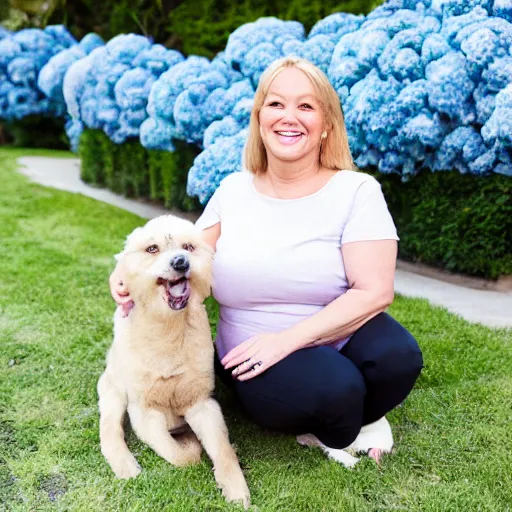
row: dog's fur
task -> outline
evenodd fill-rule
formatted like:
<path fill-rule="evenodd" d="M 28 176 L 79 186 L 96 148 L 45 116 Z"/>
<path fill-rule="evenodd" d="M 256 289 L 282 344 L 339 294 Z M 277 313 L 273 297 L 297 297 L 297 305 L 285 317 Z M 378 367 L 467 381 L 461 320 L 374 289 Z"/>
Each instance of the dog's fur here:
<path fill-rule="evenodd" d="M 124 441 L 123 418 L 127 410 L 134 432 L 159 455 L 172 464 L 179 466 L 200 461 L 201 443 L 213 462 L 216 480 L 228 501 L 241 500 L 245 507 L 249 507 L 249 491 L 234 451 L 229 442 L 227 430 L 219 405 L 211 396 L 214 386 L 214 351 L 207 314 L 202 301 L 210 294 L 212 251 L 201 239 L 201 233 L 191 222 L 168 215 L 152 219 L 143 228 L 138 228 L 127 238 L 123 252 L 116 256 L 118 262 L 115 275 L 121 276 L 135 305 L 128 313 L 118 306 L 114 318 L 114 341 L 107 357 L 107 366 L 98 383 L 101 450 L 118 478 L 136 477 L 141 469 Z M 176 285 L 180 296 L 177 304 L 181 309 L 171 309 L 172 294 L 164 283 L 172 282 L 185 275 L 188 279 L 188 301 L 181 297 L 185 284 Z M 178 255 L 189 260 L 190 267 L 186 272 L 176 271 L 170 263 Z M 188 423 L 192 431 L 175 437 L 168 432 L 177 431 Z"/>

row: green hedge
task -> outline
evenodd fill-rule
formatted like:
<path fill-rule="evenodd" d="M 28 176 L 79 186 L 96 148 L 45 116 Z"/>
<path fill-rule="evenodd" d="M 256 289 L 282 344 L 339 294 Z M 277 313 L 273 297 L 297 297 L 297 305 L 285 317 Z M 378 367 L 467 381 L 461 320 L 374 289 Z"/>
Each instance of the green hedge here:
<path fill-rule="evenodd" d="M 107 40 L 121 33 L 135 33 L 150 36 L 155 42 L 181 51 L 186 55 L 194 54 L 212 58 L 219 52 L 224 50 L 229 36 L 239 26 L 265 16 L 273 16 L 286 20 L 300 21 L 308 31 L 319 20 L 335 12 L 348 12 L 356 14 L 367 14 L 384 0 L 246 0 L 239 2 L 227 0 L 104 0 L 100 3 L 96 0 L 76 0 L 64 2 L 62 6 L 54 11 L 49 21 L 50 24 L 64 23 L 74 36 L 80 39 L 89 32 L 94 31 Z"/>
<path fill-rule="evenodd" d="M 185 211 L 199 210 L 201 206 L 197 199 L 186 195 L 186 185 L 187 173 L 199 151 L 197 147 L 177 141 L 175 153 L 163 151 L 148 150 L 141 146 L 138 140 L 128 141 L 122 145 L 114 144 L 102 131 L 94 130 L 84 130 L 80 139 L 78 153 L 81 160 L 81 178 L 88 183 L 101 186 L 105 186 L 117 193 L 130 197 L 144 197 L 161 204 L 168 208 L 178 208 Z"/>
<path fill-rule="evenodd" d="M 400 236 L 399 253 L 401 259 L 424 263 L 459 273 L 494 279 L 502 275 L 512 275 L 512 178 L 496 174 L 482 177 L 463 175 L 456 171 L 434 173 L 426 171 L 403 183 L 398 176 L 373 173 L 381 184 Z"/>
<path fill-rule="evenodd" d="M 369 0 L 248 0 L 241 2 L 234 2 L 230 0 L 184 0 L 170 14 L 168 28 L 173 35 L 173 44 L 186 55 L 195 54 L 212 58 L 225 48 L 229 35 L 236 29 L 245 23 L 255 21 L 262 17 L 272 16 L 285 20 L 294 20 L 303 24 L 307 34 L 316 22 L 335 12 L 345 12 L 357 14 L 366 14 L 383 1 Z"/>

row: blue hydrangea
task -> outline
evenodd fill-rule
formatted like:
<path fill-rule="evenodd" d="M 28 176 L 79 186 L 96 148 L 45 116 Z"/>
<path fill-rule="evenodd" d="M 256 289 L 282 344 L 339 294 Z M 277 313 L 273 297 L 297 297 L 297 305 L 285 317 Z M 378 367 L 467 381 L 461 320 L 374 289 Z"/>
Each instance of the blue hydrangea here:
<path fill-rule="evenodd" d="M 78 60 L 83 58 L 96 48 L 104 44 L 103 40 L 96 34 L 91 33 L 85 36 L 80 43 L 58 53 L 49 60 L 39 73 L 37 83 L 40 90 L 48 97 L 57 102 L 64 102 L 63 85 L 65 75 L 71 65 Z"/>
<path fill-rule="evenodd" d="M 161 75 L 184 59 L 179 52 L 167 49 L 160 45 L 153 45 L 150 39 L 139 35 L 129 34 L 115 37 L 103 46 L 94 48 L 89 54 L 71 65 L 65 75 L 63 91 L 69 113 L 75 122 L 81 122 L 84 126 L 95 129 L 101 129 L 116 143 L 121 143 L 131 138 L 139 137 L 141 124 L 149 117 L 146 108 L 153 85 Z"/>
<path fill-rule="evenodd" d="M 303 42 L 305 37 L 303 24 L 293 21 L 283 21 L 273 17 L 264 17 L 254 22 L 245 24 L 235 30 L 229 37 L 225 52 L 225 59 L 233 69 L 241 71 L 244 76 L 250 79 L 254 88 L 256 88 L 260 77 L 266 67 L 275 60 L 287 54 L 283 47 L 291 42 Z"/>
<path fill-rule="evenodd" d="M 181 55 L 139 35 L 120 35 L 104 45 L 94 34 L 77 43 L 63 27 L 47 27 L 46 31 L 26 30 L 16 33 L 0 32 L 0 118 L 16 118 L 36 112 L 61 116 L 64 99 L 70 118 L 65 127 L 74 149 L 84 127 L 102 129 L 116 144 L 137 136 L 145 147 L 173 151 L 176 138 L 204 148 L 189 173 L 188 192 L 206 202 L 225 175 L 241 170 L 241 157 L 257 84 L 264 69 L 276 59 L 292 54 L 308 59 L 326 72 L 342 103 L 352 152 L 359 167 L 376 166 L 382 173 L 397 173 L 406 178 L 425 168 L 433 170 L 457 169 L 462 173 L 484 174 L 490 171 L 512 176 L 511 122 L 512 52 L 512 0 L 389 0 L 365 17 L 337 12 L 317 22 L 306 38 L 302 24 L 268 17 L 241 26 L 231 34 L 225 49 L 211 61 L 202 57 Z"/>
<path fill-rule="evenodd" d="M 150 149 L 156 149 L 173 151 L 174 147 L 172 141 L 178 137 L 174 112 L 176 101 L 179 95 L 204 72 L 208 71 L 211 63 L 204 57 L 192 56 L 180 62 L 161 75 L 152 88 L 148 100 L 147 110 L 149 117 L 141 126 L 140 138 L 142 145 Z"/>
<path fill-rule="evenodd" d="M 512 175 L 512 164 L 511 160 L 512 154 L 512 82 L 495 96 L 495 108 L 490 118 L 481 129 L 482 137 L 487 147 L 495 148 L 499 167 L 497 171 L 503 174 Z"/>
<path fill-rule="evenodd" d="M 319 21 L 314 25 L 308 35 L 308 40 L 320 35 L 328 36 L 335 44 L 346 34 L 357 30 L 365 19 L 364 15 L 356 15 L 344 13 L 334 13 Z"/>
<path fill-rule="evenodd" d="M 65 107 L 63 102 L 47 96 L 38 86 L 38 77 L 41 70 L 53 56 L 77 44 L 73 38 L 63 26 L 48 26 L 44 30 L 36 29 L 25 29 L 13 33 L 3 32 L 0 41 L 0 119 L 20 119 L 26 116 L 36 114 L 48 116 L 60 117 L 65 114 Z"/>
<path fill-rule="evenodd" d="M 84 128 L 82 123 L 74 118 L 68 117 L 65 126 L 65 131 L 69 141 L 70 148 L 73 152 L 77 152 L 81 134 L 82 134 Z"/>
<path fill-rule="evenodd" d="M 506 19 L 508 22 L 512 23 L 512 2 L 509 0 L 494 0 L 492 8 L 492 15 Z"/>
<path fill-rule="evenodd" d="M 343 104 L 352 152 L 359 166 L 377 165 L 381 172 L 394 172 L 406 177 L 424 167 L 436 170 L 455 168 L 463 172 L 490 172 L 499 164 L 509 165 L 505 156 L 509 154 L 506 139 L 496 135 L 497 119 L 503 119 L 505 109 L 497 113 L 496 98 L 512 80 L 512 25 L 504 18 L 497 16 L 493 2 L 482 0 L 443 0 L 418 2 L 410 0 L 390 0 L 372 12 L 358 28 L 343 35 L 338 41 L 329 66 L 328 75 Z M 483 125 L 481 135 L 478 127 Z"/>
<path fill-rule="evenodd" d="M 215 143 L 210 145 L 201 153 L 197 156 L 192 167 L 189 171 L 187 185 L 187 194 L 191 196 L 197 196 L 201 203 L 205 204 L 213 194 L 220 184 L 221 181 L 228 175 L 242 170 L 242 156 L 247 137 L 247 130 L 243 130 L 235 135 L 226 137 L 219 138 Z"/>
<path fill-rule="evenodd" d="M 154 149 L 170 149 L 173 139 L 184 140 L 202 146 L 204 133 L 210 124 L 229 115 L 240 100 L 254 97 L 254 90 L 249 81 L 243 78 L 242 74 L 230 68 L 224 59 L 224 55 L 219 55 L 211 62 L 204 58 L 192 56 L 161 76 L 153 88 L 149 99 L 148 110 L 150 116 L 141 129 L 141 142 L 146 147 Z"/>

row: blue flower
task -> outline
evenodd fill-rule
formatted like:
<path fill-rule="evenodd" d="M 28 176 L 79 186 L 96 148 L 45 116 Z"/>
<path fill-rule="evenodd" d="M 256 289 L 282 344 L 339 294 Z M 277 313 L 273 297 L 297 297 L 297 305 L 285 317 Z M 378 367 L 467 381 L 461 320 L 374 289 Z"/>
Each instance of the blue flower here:
<path fill-rule="evenodd" d="M 238 172 L 242 170 L 242 158 L 244 146 L 247 138 L 247 130 L 242 130 L 236 135 L 220 138 L 215 143 L 210 145 L 201 153 L 196 158 L 193 165 L 188 174 L 187 189 L 187 194 L 191 196 L 197 196 L 203 205 L 207 202 L 225 177 L 234 172 Z"/>
<path fill-rule="evenodd" d="M 50 59 L 47 64 L 43 67 L 39 73 L 37 83 L 40 90 L 48 97 L 55 101 L 64 103 L 64 99 L 63 84 L 65 75 L 71 65 L 75 62 L 83 58 L 96 48 L 104 44 L 100 37 L 95 34 L 87 34 L 80 43 L 60 52 Z"/>
<path fill-rule="evenodd" d="M 406 177 L 424 167 L 436 170 L 455 168 L 462 172 L 487 173 L 500 164 L 499 171 L 507 175 L 505 167 L 511 165 L 506 156 L 510 151 L 505 133 L 510 127 L 506 120 L 507 108 L 497 106 L 496 96 L 506 97 L 504 90 L 512 81 L 512 26 L 505 17 L 499 17 L 495 3 L 484 0 L 449 0 L 416 2 L 411 0 L 391 0 L 374 10 L 356 29 L 341 36 L 336 45 L 328 71 L 328 75 L 343 104 L 352 152 L 358 165 L 377 165 L 382 172 L 394 172 Z M 501 13 L 506 3 L 500 2 Z"/>
<path fill-rule="evenodd" d="M 141 127 L 141 142 L 146 147 L 156 149 L 166 149 L 173 139 L 180 139 L 202 146 L 205 131 L 214 121 L 219 120 L 230 114 L 240 100 L 254 97 L 254 90 L 249 81 L 243 79 L 242 74 L 230 68 L 222 54 L 210 62 L 205 58 L 193 56 L 175 66 L 156 81 L 149 97 L 148 110 L 150 117 Z"/>
<path fill-rule="evenodd" d="M 62 117 L 65 113 L 65 107 L 62 97 L 47 96 L 38 86 L 38 77 L 43 67 L 58 53 L 78 44 L 63 26 L 48 26 L 44 30 L 36 29 L 26 29 L 13 33 L 2 31 L 0 39 L 0 79 L 1 83 L 0 118 L 5 119 L 20 119 L 26 116 L 37 114 L 48 116 Z"/>
<path fill-rule="evenodd" d="M 309 59 L 326 73 L 342 103 L 352 153 L 359 167 L 376 166 L 382 173 L 394 172 L 407 178 L 424 167 L 435 171 L 449 169 L 478 174 L 496 172 L 512 176 L 511 122 L 512 52 L 512 5 L 510 0 L 388 0 L 367 16 L 336 13 L 317 22 L 306 38 L 302 24 L 270 17 L 242 25 L 230 35 L 226 48 L 211 61 L 194 55 L 185 59 L 180 53 L 154 44 L 151 39 L 133 34 L 118 36 L 105 44 L 91 33 L 78 44 L 63 27 L 47 27 L 44 31 L 32 29 L 11 33 L 0 30 L 0 118 L 13 119 L 36 113 L 64 116 L 64 103 L 70 117 L 65 128 L 74 149 L 84 127 L 101 129 L 117 144 L 138 136 L 144 147 L 172 151 L 177 138 L 204 148 L 189 174 L 188 190 L 205 202 L 225 175 L 241 170 L 241 159 L 256 88 L 262 73 L 269 64 L 288 54 Z"/>
<path fill-rule="evenodd" d="M 153 45 L 150 39 L 136 34 L 123 34 L 112 39 L 106 45 L 98 47 L 93 41 L 84 41 L 84 46 L 91 50 L 89 54 L 71 65 L 65 75 L 63 91 L 69 114 L 77 121 L 90 128 L 101 129 L 116 143 L 121 143 L 131 138 L 138 138 L 141 134 L 141 126 L 148 118 L 147 106 L 151 91 L 157 79 L 171 68 L 183 60 L 183 56 L 178 52 L 166 49 L 160 45 Z"/>

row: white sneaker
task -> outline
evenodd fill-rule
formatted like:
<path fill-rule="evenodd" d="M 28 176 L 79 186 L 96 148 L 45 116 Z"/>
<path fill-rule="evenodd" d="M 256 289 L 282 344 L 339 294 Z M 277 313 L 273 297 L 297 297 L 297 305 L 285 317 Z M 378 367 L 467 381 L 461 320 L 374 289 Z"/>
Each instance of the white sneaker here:
<path fill-rule="evenodd" d="M 384 453 L 390 453 L 394 444 L 390 425 L 385 416 L 375 422 L 362 427 L 360 432 L 354 442 L 345 450 L 355 453 L 366 453 L 373 458 L 379 463 L 381 458 Z"/>
<path fill-rule="evenodd" d="M 386 418 L 382 418 L 373 423 L 363 426 L 360 432 L 354 442 L 344 449 L 338 449 L 330 448 L 323 444 L 317 437 L 312 434 L 305 434 L 295 437 L 300 445 L 319 447 L 331 458 L 342 464 L 347 468 L 351 468 L 360 460 L 352 454 L 363 453 L 367 454 L 379 464 L 383 453 L 390 453 L 393 446 L 393 438 L 390 425 Z"/>

